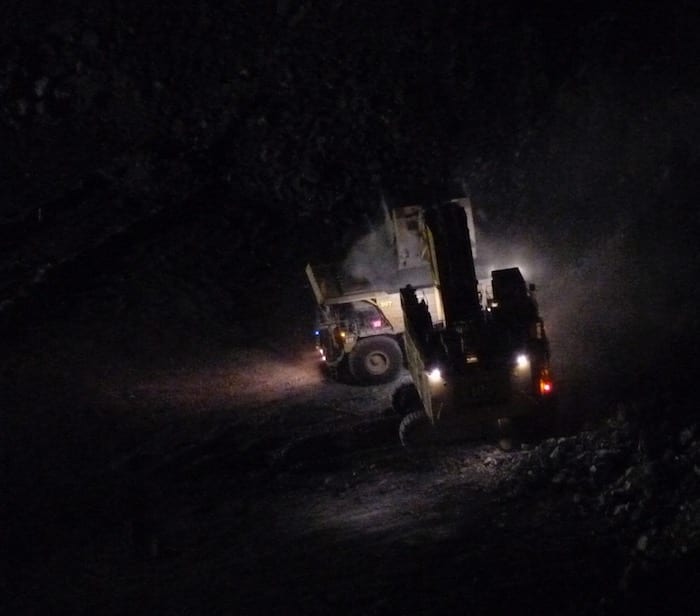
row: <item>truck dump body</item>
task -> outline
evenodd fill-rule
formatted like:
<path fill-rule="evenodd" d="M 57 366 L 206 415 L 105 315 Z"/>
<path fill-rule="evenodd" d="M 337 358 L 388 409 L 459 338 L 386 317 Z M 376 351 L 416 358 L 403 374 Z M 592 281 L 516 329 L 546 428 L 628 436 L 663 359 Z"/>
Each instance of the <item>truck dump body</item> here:
<path fill-rule="evenodd" d="M 351 301 L 355 299 L 363 299 L 381 293 L 398 294 L 400 288 L 410 285 L 419 288 L 434 286 L 429 266 L 397 270 L 387 277 L 372 281 L 366 279 L 354 277 L 343 270 L 342 264 L 333 264 L 315 265 L 307 264 L 306 273 L 311 285 L 318 303 L 326 305 Z"/>
<path fill-rule="evenodd" d="M 428 239 L 428 246 L 434 277 L 439 287 L 447 323 L 470 323 L 481 318 L 481 304 L 478 293 L 478 285 L 468 229 L 467 215 L 464 208 L 456 204 L 450 204 L 450 207 L 433 207 L 425 210 L 425 233 Z"/>
<path fill-rule="evenodd" d="M 404 332 L 404 320 L 399 293 L 400 285 L 413 287 L 433 312 L 433 316 L 437 321 L 442 321 L 442 311 L 436 290 L 432 282 L 429 269 L 425 267 L 398 271 L 395 276 L 384 286 L 344 274 L 340 265 L 313 266 L 309 264 L 305 269 L 319 306 L 320 326 L 343 321 L 346 330 L 350 321 L 357 321 L 357 327 L 366 335 L 385 333 L 377 330 L 388 327 L 391 333 L 400 334 Z M 378 319 L 383 321 L 381 326 L 377 324 Z"/>

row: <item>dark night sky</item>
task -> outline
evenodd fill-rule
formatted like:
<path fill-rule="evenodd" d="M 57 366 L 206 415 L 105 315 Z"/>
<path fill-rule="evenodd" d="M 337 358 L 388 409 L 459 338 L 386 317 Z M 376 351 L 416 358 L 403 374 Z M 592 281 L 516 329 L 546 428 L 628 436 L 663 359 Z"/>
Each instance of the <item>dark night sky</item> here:
<path fill-rule="evenodd" d="M 218 229 L 222 210 L 235 228 L 231 243 L 257 259 L 237 266 L 244 271 L 277 259 L 298 267 L 307 259 L 341 256 L 380 213 L 380 200 L 395 204 L 467 192 L 473 199 L 484 244 L 498 254 L 528 253 L 544 294 L 578 296 L 582 287 L 610 306 L 621 306 L 611 322 L 630 320 L 648 327 L 693 305 L 698 264 L 695 242 L 699 126 L 697 12 L 691 2 L 608 3 L 603 9 L 591 3 L 443 2 L 288 2 L 191 3 L 63 2 L 46 9 L 38 0 L 7 6 L 0 57 L 0 211 L 7 278 L 3 299 L 9 300 L 43 268 L 71 261 L 98 263 L 117 228 L 121 248 L 144 241 L 150 231 L 189 218 Z"/>

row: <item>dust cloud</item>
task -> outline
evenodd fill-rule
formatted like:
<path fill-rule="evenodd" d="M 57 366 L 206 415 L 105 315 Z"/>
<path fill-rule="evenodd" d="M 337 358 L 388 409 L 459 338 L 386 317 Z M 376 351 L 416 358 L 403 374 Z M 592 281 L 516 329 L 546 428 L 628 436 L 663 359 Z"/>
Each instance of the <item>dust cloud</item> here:
<path fill-rule="evenodd" d="M 397 259 L 390 231 L 384 226 L 379 226 L 360 238 L 353 246 L 343 264 L 344 273 L 354 279 L 367 281 L 375 287 L 391 281 L 396 278 Z"/>
<path fill-rule="evenodd" d="M 519 266 L 527 282 L 536 284 L 535 294 L 550 342 L 555 377 L 579 406 L 607 404 L 636 390 L 654 371 L 660 357 L 667 353 L 667 339 L 663 329 L 671 327 L 664 302 L 663 282 L 635 262 L 639 252 L 634 242 L 621 227 L 593 240 L 585 249 L 568 251 L 547 242 L 544 237 L 529 233 L 527 237 L 481 236 L 477 238 L 480 258 L 477 263 L 478 276 L 488 278 L 492 269 Z"/>
<path fill-rule="evenodd" d="M 375 221 L 370 230 L 353 244 L 347 256 L 342 265 L 344 275 L 359 281 L 365 281 L 375 288 L 395 285 L 397 277 L 398 261 L 396 250 L 393 225 L 387 204 L 382 200 L 379 207 L 383 218 L 379 221 Z"/>

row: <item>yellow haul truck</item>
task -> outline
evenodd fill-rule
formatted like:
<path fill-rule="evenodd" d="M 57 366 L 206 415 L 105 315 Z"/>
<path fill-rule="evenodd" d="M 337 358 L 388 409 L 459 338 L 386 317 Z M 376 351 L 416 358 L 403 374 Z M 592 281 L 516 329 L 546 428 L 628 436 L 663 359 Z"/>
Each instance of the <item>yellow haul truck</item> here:
<path fill-rule="evenodd" d="M 322 265 L 307 265 L 306 273 L 318 305 L 318 324 L 316 332 L 316 344 L 322 360 L 331 371 L 347 370 L 356 383 L 375 384 L 390 382 L 396 378 L 404 365 L 403 336 L 405 328 L 399 288 L 410 286 L 428 311 L 434 323 L 441 323 L 444 318 L 440 297 L 435 287 L 423 250 L 423 243 L 419 233 L 420 206 L 408 206 L 395 209 L 387 223 L 390 227 L 393 246 L 392 256 L 395 260 L 388 269 L 385 264 L 377 264 L 377 268 L 386 270 L 382 276 L 372 278 L 354 276 L 342 264 Z"/>
<path fill-rule="evenodd" d="M 534 285 L 527 285 L 518 267 L 492 271 L 490 280 L 481 283 L 477 280 L 466 211 L 459 203 L 449 202 L 420 209 L 417 222 L 443 314 L 440 322 L 434 319 L 416 289 L 407 285 L 400 290 L 404 327 L 404 344 L 412 383 L 397 388 L 392 400 L 395 410 L 403 416 L 399 431 L 403 445 L 410 443 L 418 425 L 441 428 L 438 432 L 455 435 L 464 430 L 481 429 L 487 425 L 507 424 L 511 419 L 521 417 L 541 417 L 553 413 L 553 384 L 550 372 L 549 345 L 534 296 Z"/>

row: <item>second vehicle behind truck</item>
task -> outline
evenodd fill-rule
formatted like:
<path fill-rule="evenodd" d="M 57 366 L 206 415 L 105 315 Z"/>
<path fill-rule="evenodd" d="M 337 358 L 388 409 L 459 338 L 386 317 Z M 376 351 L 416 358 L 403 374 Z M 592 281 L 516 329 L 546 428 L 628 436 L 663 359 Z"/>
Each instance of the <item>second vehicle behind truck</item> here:
<path fill-rule="evenodd" d="M 405 329 L 399 289 L 410 286 L 429 311 L 434 322 L 440 323 L 444 318 L 440 296 L 435 286 L 430 268 L 422 253 L 424 245 L 419 234 L 420 207 L 409 206 L 395 209 L 387 223 L 390 229 L 392 263 L 377 264 L 377 269 L 384 271 L 383 276 L 371 277 L 354 275 L 343 263 L 324 265 L 307 265 L 306 273 L 318 305 L 318 323 L 316 331 L 316 344 L 322 359 L 333 373 L 347 372 L 355 382 L 366 384 L 388 383 L 396 378 L 404 365 L 404 353 L 403 336 Z"/>

